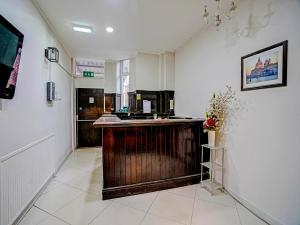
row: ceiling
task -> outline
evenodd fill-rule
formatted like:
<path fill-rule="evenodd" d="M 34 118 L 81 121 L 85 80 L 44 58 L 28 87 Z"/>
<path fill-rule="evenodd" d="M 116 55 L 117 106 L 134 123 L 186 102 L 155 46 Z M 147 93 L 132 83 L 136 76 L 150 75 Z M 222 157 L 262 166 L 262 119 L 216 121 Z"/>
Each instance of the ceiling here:
<path fill-rule="evenodd" d="M 118 60 L 133 57 L 137 52 L 158 53 L 168 51 L 173 51 L 194 35 L 204 25 L 202 16 L 204 3 L 203 0 L 50 0 L 34 0 L 48 21 L 63 44 L 74 57 Z M 89 34 L 76 32 L 72 29 L 73 24 L 92 26 L 93 32 Z M 116 32 L 110 33 L 106 33 L 105 28 L 108 26 L 112 26 Z M 216 3 L 211 0 L 205 2 L 209 2 Z"/>

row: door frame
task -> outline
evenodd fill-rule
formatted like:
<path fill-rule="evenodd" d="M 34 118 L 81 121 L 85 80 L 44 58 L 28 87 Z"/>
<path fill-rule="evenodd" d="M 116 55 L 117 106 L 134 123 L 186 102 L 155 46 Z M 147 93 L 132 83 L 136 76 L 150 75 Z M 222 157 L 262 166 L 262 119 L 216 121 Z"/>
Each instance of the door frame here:
<path fill-rule="evenodd" d="M 105 98 L 104 89 L 105 88 L 94 88 L 78 87 L 74 87 L 75 91 L 74 92 L 74 100 L 75 98 L 74 105 L 74 129 L 74 146 L 75 146 L 74 150 L 78 148 L 78 121 L 85 122 L 83 121 L 89 122 L 89 121 L 91 122 L 95 120 L 79 120 L 78 111 L 78 89 L 94 89 L 92 90 L 98 89 L 103 90 L 103 94 Z M 103 114 L 104 112 L 104 106 L 105 102 L 103 102 Z"/>

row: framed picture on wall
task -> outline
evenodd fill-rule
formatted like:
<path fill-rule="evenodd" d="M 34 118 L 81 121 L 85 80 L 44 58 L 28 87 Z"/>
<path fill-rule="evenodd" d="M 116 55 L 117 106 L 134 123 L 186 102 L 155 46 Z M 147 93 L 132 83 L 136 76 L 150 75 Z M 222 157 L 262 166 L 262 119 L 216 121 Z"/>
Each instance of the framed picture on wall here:
<path fill-rule="evenodd" d="M 257 89 L 269 88 L 283 86 L 287 86 L 287 62 L 288 40 L 283 42 L 279 43 L 252 53 L 245 56 L 241 57 L 241 91 L 245 91 Z"/>

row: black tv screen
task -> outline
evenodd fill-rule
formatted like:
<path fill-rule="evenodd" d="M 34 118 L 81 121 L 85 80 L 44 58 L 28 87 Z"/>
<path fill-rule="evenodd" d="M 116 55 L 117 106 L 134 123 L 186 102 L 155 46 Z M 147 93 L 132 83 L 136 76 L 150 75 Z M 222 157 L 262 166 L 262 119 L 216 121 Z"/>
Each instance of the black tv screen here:
<path fill-rule="evenodd" d="M 24 35 L 19 31 L 11 24 L 0 14 L 0 98 L 8 99 L 12 99 L 14 96 L 17 80 L 21 55 L 22 47 L 23 43 Z"/>

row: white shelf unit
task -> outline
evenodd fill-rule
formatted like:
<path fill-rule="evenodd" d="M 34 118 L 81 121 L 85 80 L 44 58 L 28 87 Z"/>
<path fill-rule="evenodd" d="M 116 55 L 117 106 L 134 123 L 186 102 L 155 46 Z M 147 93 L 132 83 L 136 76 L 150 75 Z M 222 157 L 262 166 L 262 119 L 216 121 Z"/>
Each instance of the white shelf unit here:
<path fill-rule="evenodd" d="M 224 187 L 224 154 L 225 150 L 224 146 L 211 146 L 207 144 L 203 144 L 205 145 L 201 145 L 201 186 L 207 190 L 213 195 L 217 194 L 218 192 L 223 191 Z M 205 162 L 203 162 L 203 152 L 206 151 L 210 151 L 210 156 L 209 161 Z M 204 168 L 205 167 L 209 169 L 209 179 L 207 180 L 203 180 L 203 176 Z M 216 180 L 216 171 L 220 172 L 221 174 L 221 183 Z M 217 154 L 221 154 L 221 162 L 216 162 L 216 156 Z"/>

